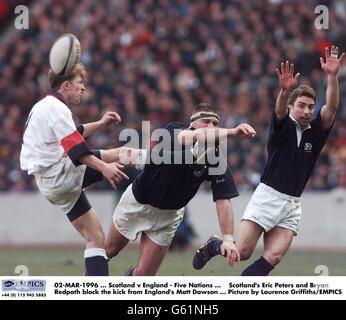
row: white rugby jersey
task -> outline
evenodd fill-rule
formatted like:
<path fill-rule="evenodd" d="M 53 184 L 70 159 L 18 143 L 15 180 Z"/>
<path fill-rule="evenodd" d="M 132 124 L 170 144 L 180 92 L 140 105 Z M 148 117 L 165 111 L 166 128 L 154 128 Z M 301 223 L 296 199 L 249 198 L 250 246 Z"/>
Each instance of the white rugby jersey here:
<path fill-rule="evenodd" d="M 28 174 L 41 175 L 48 177 L 55 176 L 63 170 L 64 162 L 66 162 L 61 160 L 68 155 L 75 164 L 78 165 L 78 158 L 83 155 L 91 153 L 90 149 L 87 146 L 84 139 L 77 130 L 70 110 L 64 102 L 63 97 L 58 93 L 52 92 L 34 105 L 28 117 L 24 134 L 20 158 L 20 164 L 22 170 L 28 171 Z"/>

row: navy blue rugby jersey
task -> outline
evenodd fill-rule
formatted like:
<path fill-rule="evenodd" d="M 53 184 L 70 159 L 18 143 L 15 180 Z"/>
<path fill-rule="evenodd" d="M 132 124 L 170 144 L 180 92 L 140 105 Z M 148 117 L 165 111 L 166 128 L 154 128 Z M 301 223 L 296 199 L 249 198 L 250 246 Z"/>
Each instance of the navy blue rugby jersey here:
<path fill-rule="evenodd" d="M 134 181 L 132 188 L 134 196 L 139 203 L 147 204 L 160 209 L 168 210 L 179 209 L 187 205 L 190 200 L 195 196 L 202 182 L 206 180 L 211 181 L 211 187 L 214 201 L 221 199 L 229 199 L 239 195 L 233 179 L 232 174 L 228 166 L 224 174 L 212 176 L 208 175 L 208 166 L 198 164 L 162 164 L 156 165 L 151 162 L 145 166 L 144 171 L 139 174 Z M 173 138 L 172 141 L 176 140 L 176 145 L 178 145 L 176 139 L 178 135 L 174 135 L 174 129 L 182 130 L 187 128 L 182 123 L 172 122 L 165 127 Z M 172 143 L 170 152 L 183 152 L 185 149 L 178 151 L 174 149 L 174 144 Z"/>
<path fill-rule="evenodd" d="M 267 147 L 268 155 L 268 159 L 260 181 L 269 186 L 282 193 L 293 196 L 300 197 L 310 177 L 318 157 L 327 139 L 332 127 L 327 130 L 324 129 L 321 122 L 321 115 L 319 111 L 316 118 L 312 120 L 309 127 L 302 132 L 297 122 L 288 115 L 279 123 L 274 111 L 272 118 Z M 298 132 L 301 132 L 301 140 L 298 140 Z"/>

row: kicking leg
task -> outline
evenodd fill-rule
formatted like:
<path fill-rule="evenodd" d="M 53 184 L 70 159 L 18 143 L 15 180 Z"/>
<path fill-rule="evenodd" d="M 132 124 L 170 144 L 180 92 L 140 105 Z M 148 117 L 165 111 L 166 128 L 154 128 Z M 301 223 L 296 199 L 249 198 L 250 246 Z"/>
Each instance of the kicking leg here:
<path fill-rule="evenodd" d="M 125 237 L 117 230 L 112 221 L 110 228 L 106 241 L 106 249 L 107 255 L 110 259 L 115 256 L 128 244 L 129 240 Z"/>

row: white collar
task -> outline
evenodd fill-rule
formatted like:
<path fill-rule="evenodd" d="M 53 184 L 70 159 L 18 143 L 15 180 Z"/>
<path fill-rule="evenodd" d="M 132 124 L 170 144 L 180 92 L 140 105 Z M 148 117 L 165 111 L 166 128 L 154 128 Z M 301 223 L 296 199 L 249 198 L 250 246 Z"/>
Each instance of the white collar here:
<path fill-rule="evenodd" d="M 290 113 L 289 116 L 294 122 L 297 128 L 298 127 L 301 131 L 302 132 L 303 132 L 308 129 L 311 129 L 311 126 L 309 122 L 308 126 L 304 129 L 302 129 L 298 122 L 297 121 L 297 120 L 292 117 Z"/>

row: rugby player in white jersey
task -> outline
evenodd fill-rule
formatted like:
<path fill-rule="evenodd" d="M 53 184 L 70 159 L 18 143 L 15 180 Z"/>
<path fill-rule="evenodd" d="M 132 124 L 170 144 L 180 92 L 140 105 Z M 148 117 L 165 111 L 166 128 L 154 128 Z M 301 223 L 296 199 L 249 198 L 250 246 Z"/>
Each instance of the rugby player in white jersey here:
<path fill-rule="evenodd" d="M 120 170 L 124 167 L 118 163 L 122 153 L 129 153 L 130 157 L 137 156 L 140 151 L 127 148 L 122 148 L 92 151 L 83 139 L 98 130 L 112 124 L 118 124 L 121 120 L 119 115 L 115 112 L 107 112 L 99 121 L 82 125 L 76 126 L 74 122 L 68 104 L 80 104 L 80 98 L 85 90 L 84 82 L 86 75 L 86 70 L 82 64 L 78 64 L 67 76 L 56 75 L 51 69 L 48 75 L 51 91 L 41 100 L 34 105 L 29 115 L 26 125 L 20 158 L 21 168 L 34 176 L 38 187 L 42 194 L 52 203 L 63 210 L 72 224 L 86 241 L 86 248 L 84 254 L 86 270 L 86 276 L 108 276 L 108 260 L 105 249 L 105 237 L 98 217 L 95 211 L 91 206 L 82 190 L 89 185 L 101 180 L 105 177 L 114 188 L 120 180 L 129 178 Z"/>

